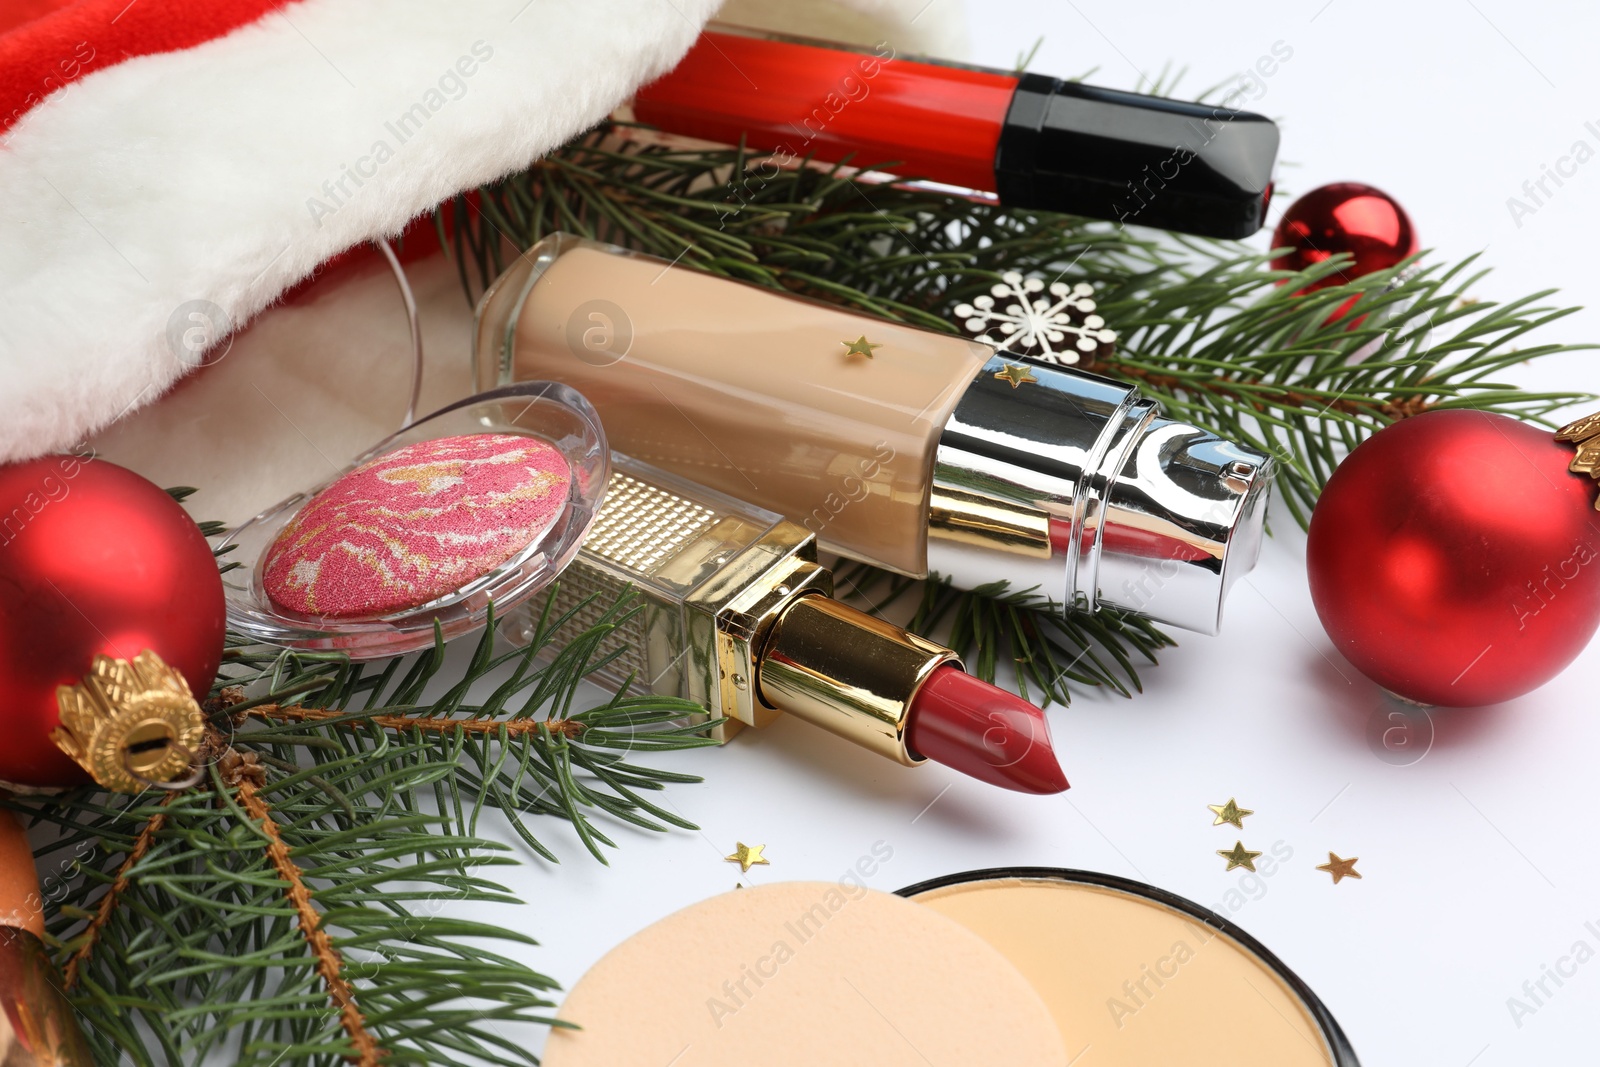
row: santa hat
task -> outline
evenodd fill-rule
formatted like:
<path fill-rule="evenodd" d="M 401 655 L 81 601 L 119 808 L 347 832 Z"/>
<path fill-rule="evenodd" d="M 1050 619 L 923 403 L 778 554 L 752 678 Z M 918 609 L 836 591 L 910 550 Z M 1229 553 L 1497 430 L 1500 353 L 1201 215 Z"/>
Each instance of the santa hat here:
<path fill-rule="evenodd" d="M 9 0 L 0 17 L 0 463 L 67 447 L 158 396 L 193 366 L 189 345 L 178 343 L 197 308 L 207 309 L 204 325 L 220 333 L 246 322 L 327 259 L 362 242 L 394 233 L 444 199 L 522 167 L 605 117 L 644 83 L 671 68 L 719 5 L 718 0 Z M 927 18 L 925 0 L 849 0 L 857 37 L 873 19 L 901 26 L 899 41 L 947 47 L 954 21 L 948 0 Z M 826 17 L 818 5 L 801 5 L 811 19 Z"/>

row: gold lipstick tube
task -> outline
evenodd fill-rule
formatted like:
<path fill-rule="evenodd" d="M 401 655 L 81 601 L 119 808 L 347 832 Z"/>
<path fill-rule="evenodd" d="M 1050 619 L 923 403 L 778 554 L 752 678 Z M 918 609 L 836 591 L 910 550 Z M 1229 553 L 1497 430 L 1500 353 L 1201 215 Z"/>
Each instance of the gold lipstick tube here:
<path fill-rule="evenodd" d="M 745 726 L 764 726 L 784 710 L 904 765 L 924 762 L 905 742 L 910 713 L 918 691 L 939 666 L 960 664 L 954 652 L 831 599 L 832 573 L 817 562 L 815 536 L 777 515 L 682 480 L 624 455 L 614 455 L 610 489 L 585 543 L 560 580 L 553 611 L 579 610 L 574 626 L 591 624 L 626 586 L 642 597 L 643 607 L 613 633 L 600 652 L 622 652 L 598 673 L 599 680 L 641 691 L 686 698 L 706 707 L 715 739 L 724 742 Z M 532 617 L 526 607 L 511 615 L 511 633 L 531 634 Z"/>

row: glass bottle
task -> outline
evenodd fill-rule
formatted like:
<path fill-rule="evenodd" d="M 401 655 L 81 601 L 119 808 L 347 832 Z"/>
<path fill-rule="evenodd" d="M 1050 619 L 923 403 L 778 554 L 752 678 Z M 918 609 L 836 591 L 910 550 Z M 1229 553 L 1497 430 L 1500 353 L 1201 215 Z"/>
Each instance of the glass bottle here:
<path fill-rule="evenodd" d="M 704 273 L 570 235 L 555 234 L 534 246 L 485 294 L 478 311 L 475 357 L 480 387 L 532 378 L 566 381 L 591 399 L 618 451 L 779 513 L 810 530 L 828 550 L 917 578 L 935 573 L 967 589 L 999 583 L 1060 605 L 1117 607 L 1200 632 L 1216 632 L 1227 586 L 1255 563 L 1270 480 L 1269 457 L 1162 415 L 1159 406 L 1125 383 L 997 351 L 988 344 L 893 322 Z"/>

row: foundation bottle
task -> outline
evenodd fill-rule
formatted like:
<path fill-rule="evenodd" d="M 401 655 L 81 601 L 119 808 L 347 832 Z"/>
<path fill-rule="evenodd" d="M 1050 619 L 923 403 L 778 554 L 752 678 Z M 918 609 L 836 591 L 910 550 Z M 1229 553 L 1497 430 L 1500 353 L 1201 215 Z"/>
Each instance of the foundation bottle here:
<path fill-rule="evenodd" d="M 1128 385 L 1069 368 L 999 352 L 989 344 L 901 324 L 708 274 L 575 236 L 557 233 L 536 244 L 487 291 L 479 306 L 474 358 L 480 389 L 531 378 L 566 382 L 596 407 L 613 447 L 655 466 L 780 514 L 814 533 L 823 549 L 915 577 L 936 575 L 965 588 L 1002 584 L 1076 609 L 1112 606 L 1197 632 L 1216 633 L 1226 589 L 1256 562 L 1270 480 L 1269 457 L 1162 414 L 1159 406 Z"/>

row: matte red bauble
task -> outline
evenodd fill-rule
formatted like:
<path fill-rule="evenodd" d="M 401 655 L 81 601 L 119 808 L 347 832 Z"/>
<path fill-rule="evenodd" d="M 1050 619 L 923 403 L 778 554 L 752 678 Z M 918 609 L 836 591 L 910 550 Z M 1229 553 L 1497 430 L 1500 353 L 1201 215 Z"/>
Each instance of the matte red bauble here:
<path fill-rule="evenodd" d="M 1281 270 L 1301 270 L 1326 260 L 1339 252 L 1352 255 L 1353 264 L 1307 288 L 1312 291 L 1393 267 L 1418 250 L 1418 239 L 1409 217 L 1396 200 L 1380 190 L 1364 184 L 1347 182 L 1321 186 L 1292 202 L 1275 230 L 1273 247 L 1293 250 L 1272 260 L 1272 267 Z"/>
<path fill-rule="evenodd" d="M 1535 689 L 1556 675 L 1580 653 L 1600 623 L 1600 518 L 1594 510 L 1595 482 L 1569 470 L 1575 448 L 1557 441 L 1551 433 L 1505 416 L 1473 411 L 1430 411 L 1387 427 L 1356 448 L 1334 472 L 1313 512 L 1307 547 L 1311 593 L 1320 619 L 1337 648 L 1370 679 L 1399 696 L 1430 705 L 1467 706 L 1499 703 Z"/>
<path fill-rule="evenodd" d="M 129 661 L 149 649 L 184 676 L 193 692 L 203 699 L 214 680 L 224 644 L 225 610 L 221 579 L 209 544 L 182 507 L 160 488 L 132 472 L 105 461 L 73 455 L 48 457 L 0 467 L 0 760 L 0 780 L 34 786 L 64 786 L 88 781 L 85 773 L 49 737 L 58 723 L 57 686 L 80 683 L 98 653 Z"/>

